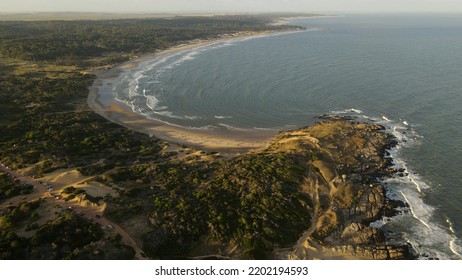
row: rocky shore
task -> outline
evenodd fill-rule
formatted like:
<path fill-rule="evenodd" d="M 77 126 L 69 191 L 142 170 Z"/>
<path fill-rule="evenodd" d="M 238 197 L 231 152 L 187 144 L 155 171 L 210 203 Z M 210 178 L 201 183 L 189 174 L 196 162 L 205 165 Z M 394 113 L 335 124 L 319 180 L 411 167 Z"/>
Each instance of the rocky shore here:
<path fill-rule="evenodd" d="M 309 194 L 314 206 L 311 225 L 293 248 L 277 250 L 273 251 L 276 258 L 303 259 L 410 259 L 414 258 L 407 244 L 390 244 L 381 230 L 370 226 L 371 222 L 398 214 L 397 208 L 406 206 L 402 202 L 389 200 L 380 179 L 398 172 L 393 167 L 387 151 L 398 143 L 395 138 L 385 131 L 384 127 L 376 124 L 357 122 L 353 118 L 333 116 L 323 116 L 318 124 L 298 130 L 285 132 L 278 135 L 268 149 L 277 151 L 282 149 L 290 153 L 309 153 L 313 167 L 307 177 L 303 186 L 303 192 Z"/>

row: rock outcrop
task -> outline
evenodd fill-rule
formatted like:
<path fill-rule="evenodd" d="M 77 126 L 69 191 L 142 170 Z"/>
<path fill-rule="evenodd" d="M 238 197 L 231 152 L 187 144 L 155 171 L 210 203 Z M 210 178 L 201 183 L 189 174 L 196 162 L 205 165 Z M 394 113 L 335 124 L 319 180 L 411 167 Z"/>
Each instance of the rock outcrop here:
<path fill-rule="evenodd" d="M 275 252 L 277 256 L 292 259 L 341 259 L 345 258 L 360 259 L 405 259 L 412 258 L 407 245 L 399 245 L 389 244 L 381 230 L 370 226 L 371 222 L 381 219 L 385 215 L 392 215 L 396 213 L 395 206 L 402 205 L 398 202 L 390 201 L 386 198 L 384 187 L 380 184 L 380 178 L 391 175 L 395 171 L 391 165 L 391 160 L 386 156 L 386 150 L 397 144 L 396 140 L 390 135 L 386 133 L 385 128 L 379 125 L 368 123 L 359 123 L 350 118 L 323 116 L 323 122 L 295 131 L 281 132 L 267 150 L 282 151 L 293 153 L 309 153 L 310 160 L 307 164 L 311 165 L 310 172 L 306 176 L 306 180 L 302 190 L 312 198 L 314 207 L 312 215 L 313 219 L 312 225 L 299 240 L 296 246 L 292 249 Z"/>

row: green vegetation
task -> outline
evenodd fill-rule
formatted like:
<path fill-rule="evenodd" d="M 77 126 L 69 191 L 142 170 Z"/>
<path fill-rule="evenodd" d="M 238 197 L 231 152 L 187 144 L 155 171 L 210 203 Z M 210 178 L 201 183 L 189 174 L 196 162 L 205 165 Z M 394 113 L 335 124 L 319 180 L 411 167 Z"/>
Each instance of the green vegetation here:
<path fill-rule="evenodd" d="M 0 79 L 0 104 L 9 104 L 0 112 L 0 128 L 8 133 L 0 134 L 0 160 L 14 168 L 19 168 L 29 164 L 41 163 L 36 168 L 38 174 L 46 173 L 58 168 L 87 166 L 94 165 L 85 169 L 86 173 L 94 173 L 92 169 L 102 170 L 116 166 L 128 164 L 130 160 L 135 161 L 143 161 L 156 159 L 161 148 L 157 140 L 141 134 L 129 131 L 106 120 L 87 108 L 83 109 L 76 108 L 83 105 L 88 94 L 87 88 L 91 83 L 93 77 L 76 73 L 70 73 L 64 77 L 50 78 L 35 74 L 16 76 L 10 76 Z M 99 163 L 102 158 L 107 160 Z"/>
<path fill-rule="evenodd" d="M 0 53 L 3 57 L 19 59 L 26 61 L 43 61 L 48 68 L 44 69 L 35 64 L 29 65 L 30 71 L 17 71 L 18 66 L 0 63 L 0 128 L 8 133 L 0 135 L 0 160 L 16 168 L 41 162 L 37 169 L 38 174 L 46 173 L 58 168 L 73 166 L 82 167 L 82 173 L 94 174 L 135 161 L 151 161 L 155 159 L 160 148 L 156 141 L 146 136 L 131 132 L 105 120 L 84 106 L 88 91 L 94 77 L 84 74 L 90 67 L 115 64 L 127 59 L 127 53 L 134 55 L 166 48 L 191 39 L 216 37 L 220 35 L 246 31 L 277 30 L 290 28 L 286 26 L 269 26 L 270 17 L 229 16 L 227 17 L 192 17 L 168 19 L 139 19 L 88 21 L 74 21 L 0 22 Z M 103 163 L 98 163 L 101 158 L 108 159 Z M 72 67 L 64 67 L 59 65 L 75 65 Z"/>
<path fill-rule="evenodd" d="M 143 210 L 149 213 L 152 230 L 144 236 L 144 251 L 151 256 L 162 258 L 183 257 L 192 248 L 203 242 L 213 244 L 237 244 L 242 250 L 242 258 L 266 258 L 274 247 L 284 246 L 296 241 L 302 231 L 310 226 L 311 200 L 299 190 L 307 167 L 300 163 L 307 161 L 300 156 L 281 154 L 271 154 L 259 153 L 216 162 L 211 165 L 193 165 L 181 163 L 173 163 L 131 167 L 127 169 L 121 169 L 103 176 L 103 179 L 125 186 L 126 190 L 120 192 L 121 197 L 110 202 L 107 215 L 115 220 L 129 219 Z M 145 197 L 154 197 L 153 204 L 136 203 Z M 147 182 L 134 187 L 134 178 Z M 154 189 L 148 186 L 159 186 Z M 132 209 L 138 208 L 139 212 Z"/>
<path fill-rule="evenodd" d="M 55 220 L 49 221 L 44 225 L 37 229 L 35 235 L 30 238 L 19 237 L 14 231 L 3 227 L 0 236 L 0 259 L 131 259 L 135 256 L 133 249 L 121 243 L 120 237 L 110 238 L 105 238 L 102 229 L 97 225 L 85 219 L 80 217 L 71 211 L 67 210 L 62 213 Z M 37 205 L 22 204 L 12 209 L 9 214 L 0 217 L 11 220 L 18 215 L 22 217 L 29 212 L 32 207 Z M 14 218 L 16 223 L 18 218 Z M 13 223 L 10 227 L 14 227 Z M 96 242 L 100 243 L 98 246 Z"/>
<path fill-rule="evenodd" d="M 35 174 L 40 175 L 62 168 L 76 168 L 84 175 L 95 176 L 102 182 L 120 192 L 118 197 L 93 198 L 77 188 L 69 187 L 63 190 L 63 195 L 67 200 L 81 195 L 94 202 L 103 200 L 108 206 L 104 215 L 113 221 L 120 223 L 139 217 L 145 218 L 147 230 L 139 234 L 145 253 L 153 258 L 185 258 L 194 247 L 212 245 L 225 248 L 235 244 L 239 248 L 235 256 L 239 258 L 267 258 L 274 247 L 291 245 L 310 224 L 311 200 L 300 190 L 305 172 L 311 168 L 308 156 L 282 153 L 261 153 L 211 161 L 180 162 L 174 159 L 175 153 L 160 153 L 162 147 L 159 140 L 127 129 L 110 122 L 90 110 L 86 104 L 88 89 L 95 77 L 84 73 L 98 68 L 111 66 L 131 56 L 166 48 L 189 40 L 219 37 L 220 35 L 246 31 L 278 30 L 290 28 L 286 26 L 268 26 L 269 17 L 228 16 L 224 17 L 82 21 L 0 22 L 0 90 L 0 129 L 6 133 L 0 134 L 0 161 L 15 169 L 33 166 Z M 67 210 L 52 219 L 40 223 L 39 200 L 8 207 L 0 215 L 0 259 L 132 259 L 135 251 L 121 243 L 120 236 L 108 237 L 99 226 Z M 29 189 L 21 187 L 6 175 L 0 175 L 0 200 L 26 193 Z M 28 238 L 18 233 L 22 230 L 33 236 Z"/>
<path fill-rule="evenodd" d="M 0 202 L 6 199 L 19 195 L 23 195 L 32 192 L 33 186 L 26 184 L 21 184 L 16 181 L 7 174 L 5 173 L 0 172 Z"/>
<path fill-rule="evenodd" d="M 37 217 L 37 212 L 32 212 L 40 206 L 40 200 L 35 200 L 31 202 L 21 202 L 17 207 L 11 207 L 6 210 L 4 210 L 0 216 L 0 228 L 4 231 L 8 230 L 14 227 L 19 223 L 29 218 L 36 219 Z"/>
<path fill-rule="evenodd" d="M 7 57 L 19 59 L 36 61 L 53 60 L 62 65 L 82 65 L 81 59 L 101 56 L 116 57 L 122 53 L 145 53 L 167 48 L 182 42 L 197 39 L 215 38 L 222 34 L 228 34 L 245 31 L 282 30 L 288 26 L 269 26 L 270 18 L 245 16 L 221 16 L 219 17 L 178 17 L 171 19 L 134 19 L 87 21 L 47 21 L 25 22 L 0 22 L 0 54 Z"/>

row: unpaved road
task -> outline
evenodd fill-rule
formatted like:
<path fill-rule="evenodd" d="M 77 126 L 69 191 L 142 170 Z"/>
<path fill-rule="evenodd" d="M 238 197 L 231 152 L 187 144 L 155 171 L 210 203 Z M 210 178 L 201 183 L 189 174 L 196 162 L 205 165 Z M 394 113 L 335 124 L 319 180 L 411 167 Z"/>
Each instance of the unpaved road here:
<path fill-rule="evenodd" d="M 25 195 L 20 195 L 6 200 L 2 203 L 0 203 L 0 209 L 6 208 L 12 205 L 17 205 L 23 201 L 30 201 L 39 198 L 44 198 L 67 209 L 71 209 L 82 216 L 99 224 L 104 229 L 113 231 L 115 234 L 119 234 L 125 244 L 132 247 L 135 251 L 135 257 L 138 259 L 146 259 L 141 249 L 133 239 L 123 228 L 104 217 L 98 208 L 88 207 L 82 206 L 75 202 L 58 199 L 48 191 L 48 187 L 43 184 L 39 183 L 40 179 L 35 179 L 29 176 L 27 176 L 0 164 L 0 171 L 7 173 L 14 179 L 19 180 L 21 184 L 31 184 L 34 188 L 32 193 Z"/>

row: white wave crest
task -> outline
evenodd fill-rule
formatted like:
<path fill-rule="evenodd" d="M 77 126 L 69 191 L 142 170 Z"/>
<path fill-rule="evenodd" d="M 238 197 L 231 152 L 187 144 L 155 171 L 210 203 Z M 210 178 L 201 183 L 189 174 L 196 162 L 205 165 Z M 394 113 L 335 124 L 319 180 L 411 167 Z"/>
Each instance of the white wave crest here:
<path fill-rule="evenodd" d="M 201 119 L 201 117 L 197 116 L 191 116 L 185 115 L 184 117 L 185 119 L 194 120 Z"/>
<path fill-rule="evenodd" d="M 154 96 L 148 96 L 150 95 L 146 96 L 146 102 L 147 108 L 148 106 L 151 110 L 155 110 L 159 102 L 159 100 Z"/>
<path fill-rule="evenodd" d="M 218 123 L 219 125 L 224 127 L 230 130 L 239 131 L 249 131 L 249 129 L 241 128 L 237 127 L 222 123 Z"/>
<path fill-rule="evenodd" d="M 432 228 L 429 224 L 428 219 L 431 215 L 433 211 L 430 207 L 425 205 L 421 203 L 418 198 L 414 197 L 412 197 L 412 202 L 409 192 L 408 194 L 410 197 L 406 196 L 403 191 L 400 191 L 405 201 L 408 203 L 410 211 L 411 212 L 413 217 L 423 224 L 426 227 L 430 230 L 432 230 Z"/>
<path fill-rule="evenodd" d="M 331 111 L 332 114 L 340 115 L 349 114 L 362 114 L 363 112 L 363 111 L 358 109 L 352 108 L 348 109 L 335 111 Z"/>
<path fill-rule="evenodd" d="M 431 190 L 431 185 L 417 173 L 413 171 L 412 167 L 407 163 L 402 155 L 402 148 L 412 148 L 420 143 L 421 136 L 417 133 L 407 121 L 396 121 L 383 115 L 381 118 L 366 118 L 385 127 L 388 133 L 390 133 L 399 141 L 397 146 L 388 151 L 393 161 L 393 165 L 400 172 L 393 176 L 383 180 L 387 190 L 387 195 L 390 199 L 401 200 L 407 203 L 408 207 L 408 211 L 403 210 L 401 214 L 392 218 L 385 218 L 379 221 L 376 221 L 370 226 L 390 228 L 392 231 L 397 228 L 402 234 L 406 241 L 411 244 L 417 252 L 423 256 L 445 259 L 460 259 L 458 240 L 453 232 L 452 234 L 435 216 L 436 208 L 425 203 L 424 199 L 427 190 Z"/>
<path fill-rule="evenodd" d="M 278 131 L 276 129 L 272 128 L 264 128 L 258 127 L 254 127 L 252 128 L 256 130 L 269 131 Z"/>
<path fill-rule="evenodd" d="M 449 229 L 451 233 L 451 239 L 449 243 L 449 247 L 452 252 L 461 259 L 462 259 L 462 255 L 458 252 L 462 252 L 462 248 L 457 243 L 456 233 L 455 233 L 452 222 L 451 221 L 449 218 L 446 218 L 446 221 L 448 224 Z"/>

